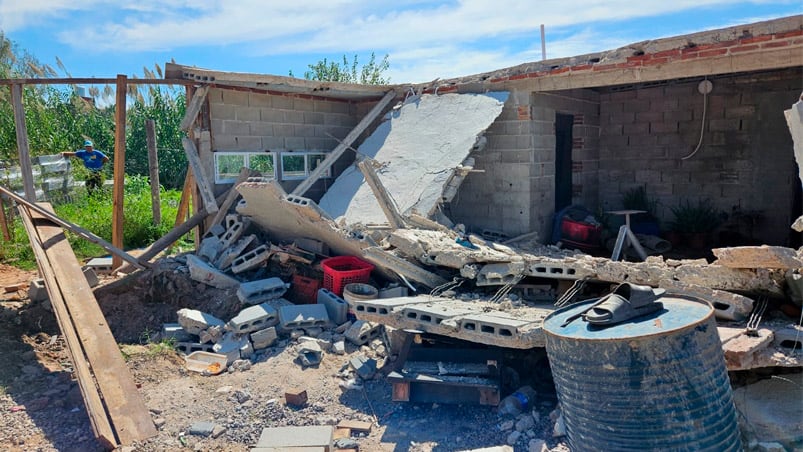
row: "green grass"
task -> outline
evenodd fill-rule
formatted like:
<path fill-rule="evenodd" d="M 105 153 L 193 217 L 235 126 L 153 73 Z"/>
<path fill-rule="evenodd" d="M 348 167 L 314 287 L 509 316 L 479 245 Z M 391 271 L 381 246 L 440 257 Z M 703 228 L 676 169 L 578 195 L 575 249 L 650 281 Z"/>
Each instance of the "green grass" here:
<path fill-rule="evenodd" d="M 153 225 L 150 188 L 147 178 L 138 176 L 127 176 L 124 194 L 124 212 L 123 241 L 125 250 L 145 247 L 165 234 L 171 229 L 175 220 L 181 193 L 176 190 L 161 190 L 161 222 L 157 225 Z M 54 203 L 54 210 L 59 217 L 86 229 L 110 242 L 112 233 L 112 218 L 113 202 L 111 189 L 107 187 L 87 195 L 83 188 L 73 196 L 71 202 Z M 36 262 L 25 230 L 18 216 L 16 215 L 12 225 L 13 237 L 12 242 L 4 242 L 0 235 L 0 261 L 24 269 L 32 269 L 36 267 Z M 103 248 L 68 231 L 68 239 L 77 257 L 81 260 L 93 257 L 109 255 Z"/>

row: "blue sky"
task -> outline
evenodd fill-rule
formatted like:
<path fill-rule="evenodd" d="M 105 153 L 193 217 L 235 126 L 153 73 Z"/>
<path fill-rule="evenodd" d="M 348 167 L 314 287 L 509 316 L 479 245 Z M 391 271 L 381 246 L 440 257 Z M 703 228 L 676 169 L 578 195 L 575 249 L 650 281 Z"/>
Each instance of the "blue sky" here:
<path fill-rule="evenodd" d="M 372 0 L 306 0 L 302 1 L 210 0 L 138 0 L 132 3 L 115 0 L 0 0 L 0 28 L 15 44 L 31 53 L 41 62 L 57 68 L 57 56 L 73 77 L 114 77 L 117 73 L 143 77 L 143 67 L 151 69 L 168 61 L 222 71 L 244 72 L 302 76 L 308 65 L 324 58 L 341 60 L 343 55 L 358 55 L 359 62 L 366 62 L 371 52 L 389 56 L 391 83 L 419 82 L 480 73 L 541 59 L 540 24 L 545 24 L 547 58 L 564 57 L 615 48 L 629 43 L 793 15 L 803 14 L 803 1 L 673 0 L 473 0 L 451 1 L 397 0 L 392 2 Z"/>

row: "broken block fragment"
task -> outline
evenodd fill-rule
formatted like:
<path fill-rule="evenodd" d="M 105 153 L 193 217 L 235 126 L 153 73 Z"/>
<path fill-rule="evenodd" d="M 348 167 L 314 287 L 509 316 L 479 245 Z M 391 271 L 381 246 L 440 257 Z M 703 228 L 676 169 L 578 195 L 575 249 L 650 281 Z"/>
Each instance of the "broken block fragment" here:
<path fill-rule="evenodd" d="M 273 344 L 276 340 L 278 336 L 275 327 L 271 327 L 256 331 L 250 334 L 250 339 L 252 342 L 254 349 L 258 350 L 266 348 Z"/>
<path fill-rule="evenodd" d="M 264 244 L 234 259 L 231 266 L 232 273 L 240 273 L 256 267 L 270 258 L 270 249 L 268 245 Z"/>
<path fill-rule="evenodd" d="M 284 283 L 280 278 L 274 277 L 240 284 L 237 294 L 240 301 L 245 304 L 256 304 L 281 297 L 289 287 L 289 284 Z"/>
<path fill-rule="evenodd" d="M 221 289 L 237 287 L 240 283 L 234 278 L 225 274 L 202 260 L 202 259 L 189 253 L 186 257 L 191 279 Z"/>
<path fill-rule="evenodd" d="M 227 356 L 227 366 L 231 364 L 234 360 L 240 359 L 240 352 L 246 345 L 249 342 L 247 337 L 239 337 L 230 332 L 225 334 L 221 340 L 213 346 L 213 352 Z"/>
<path fill-rule="evenodd" d="M 178 311 L 177 310 L 178 322 L 184 329 L 187 333 L 197 335 L 202 331 L 214 326 L 218 326 L 222 327 L 225 323 L 223 321 L 209 314 L 196 310 L 185 308 Z"/>
<path fill-rule="evenodd" d="M 323 356 L 323 352 L 319 344 L 313 340 L 301 343 L 298 350 L 298 357 L 303 367 L 318 365 L 321 361 Z"/>
<path fill-rule="evenodd" d="M 344 334 L 349 341 L 358 346 L 366 344 L 372 339 L 378 337 L 381 333 L 380 328 L 380 324 L 370 322 L 362 320 L 357 320 Z"/>
<path fill-rule="evenodd" d="M 226 329 L 237 334 L 245 334 L 278 324 L 277 312 L 276 309 L 265 303 L 251 306 L 242 310 L 226 324 Z"/>
<path fill-rule="evenodd" d="M 233 261 L 257 238 L 252 234 L 239 240 L 233 246 L 223 249 L 218 258 L 214 263 L 215 267 L 221 270 L 225 270 L 230 267 Z"/>
<path fill-rule="evenodd" d="M 283 329 L 288 330 L 319 326 L 326 326 L 329 322 L 329 318 L 325 306 L 316 304 L 308 305 L 295 305 L 283 306 L 279 308 L 279 319 Z"/>

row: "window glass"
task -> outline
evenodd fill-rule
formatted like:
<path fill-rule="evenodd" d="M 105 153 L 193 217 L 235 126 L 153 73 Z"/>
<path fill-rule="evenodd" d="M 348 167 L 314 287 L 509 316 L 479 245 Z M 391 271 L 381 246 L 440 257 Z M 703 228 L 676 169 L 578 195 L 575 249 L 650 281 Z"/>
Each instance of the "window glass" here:
<path fill-rule="evenodd" d="M 230 182 L 236 180 L 242 167 L 246 165 L 244 154 L 215 153 L 215 158 L 216 166 L 215 179 L 216 183 L 221 183 Z"/>
<path fill-rule="evenodd" d="M 275 171 L 273 155 L 269 154 L 251 154 L 249 157 L 249 168 L 260 172 L 263 177 L 274 178 L 275 176 Z"/>
<path fill-rule="evenodd" d="M 308 154 L 308 159 L 309 171 L 310 173 L 316 169 L 325 159 L 327 155 L 325 154 L 320 154 L 314 153 L 316 154 Z M 322 177 L 329 177 L 331 174 L 331 167 L 321 176 Z"/>
<path fill-rule="evenodd" d="M 283 154 L 282 157 L 282 173 L 283 179 L 303 179 L 307 176 L 305 165 L 306 167 L 305 155 Z"/>

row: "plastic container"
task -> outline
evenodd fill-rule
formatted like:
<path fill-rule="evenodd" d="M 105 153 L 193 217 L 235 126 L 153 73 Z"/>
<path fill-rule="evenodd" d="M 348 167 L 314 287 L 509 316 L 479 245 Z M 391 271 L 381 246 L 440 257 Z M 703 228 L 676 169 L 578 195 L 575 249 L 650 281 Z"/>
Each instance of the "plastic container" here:
<path fill-rule="evenodd" d="M 321 286 L 321 281 L 317 279 L 304 276 L 298 274 L 294 274 L 292 280 L 291 299 L 296 304 L 315 304 L 317 301 L 317 293 Z"/>
<path fill-rule="evenodd" d="M 536 391 L 530 386 L 523 386 L 513 393 L 500 401 L 497 409 L 500 414 L 511 416 L 516 416 L 522 413 L 532 410 L 536 395 Z"/>
<path fill-rule="evenodd" d="M 358 258 L 353 256 L 337 256 L 321 261 L 321 266 L 324 272 L 324 279 L 323 283 L 324 287 L 339 296 L 343 296 L 343 290 L 346 284 L 355 283 L 367 283 L 370 278 L 370 274 L 374 267 L 373 265 Z"/>
<path fill-rule="evenodd" d="M 190 371 L 215 375 L 224 371 L 227 367 L 227 356 L 220 354 L 201 351 L 197 351 L 190 354 L 185 357 L 186 367 Z"/>
<path fill-rule="evenodd" d="M 561 222 L 561 238 L 576 242 L 592 245 L 599 243 L 601 230 L 600 226 L 595 225 L 588 223 L 573 220 L 569 218 L 563 218 Z"/>

